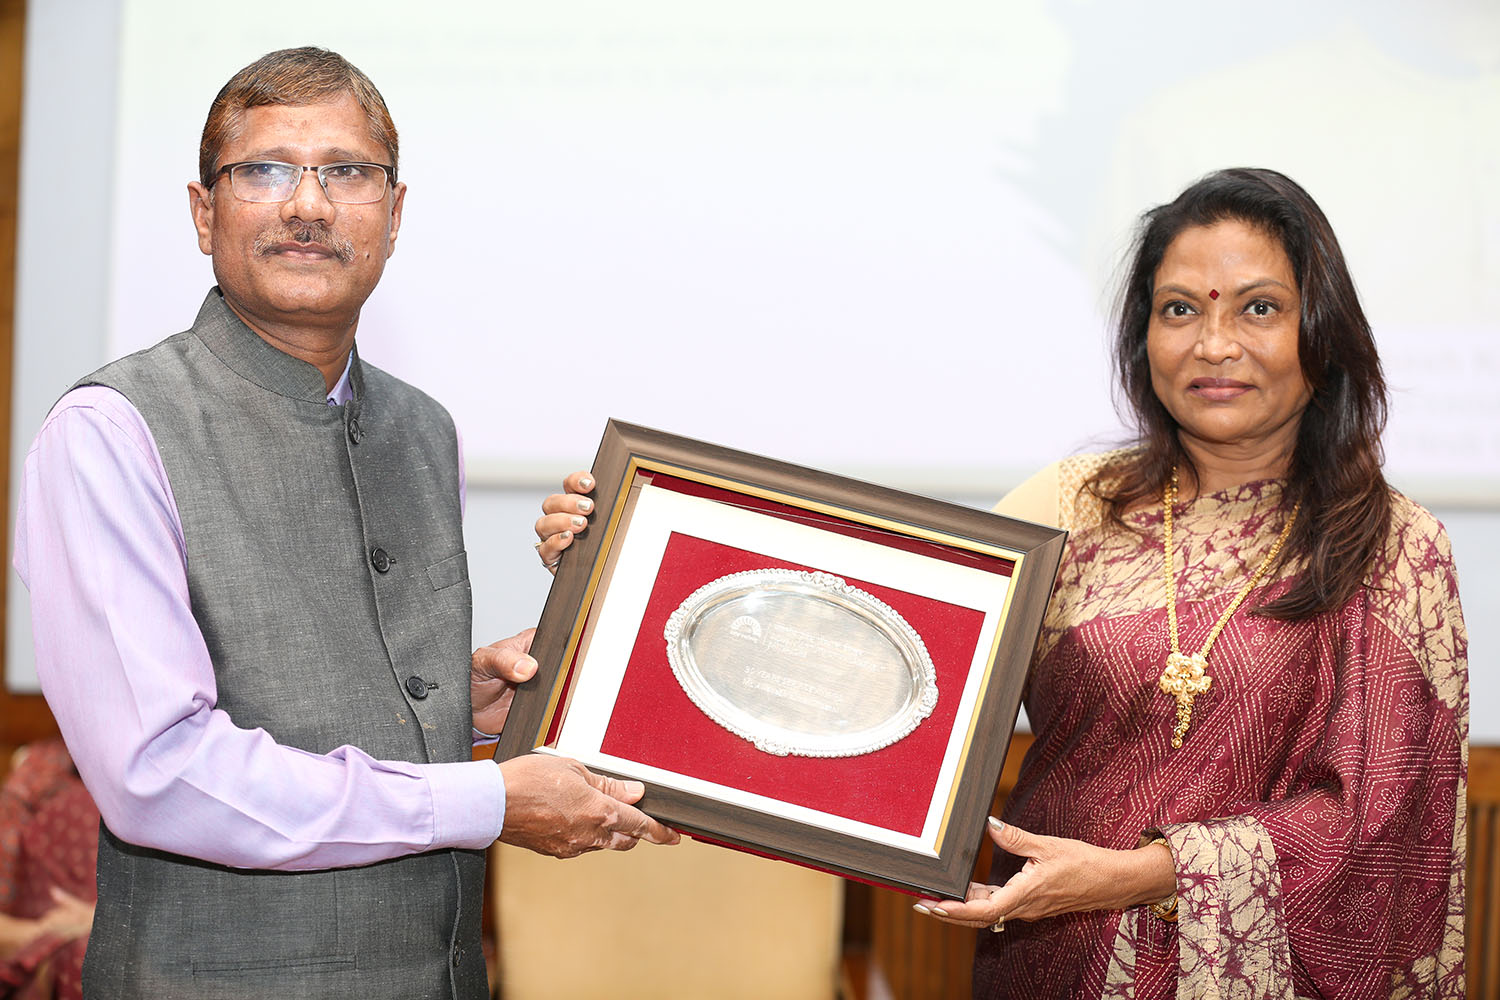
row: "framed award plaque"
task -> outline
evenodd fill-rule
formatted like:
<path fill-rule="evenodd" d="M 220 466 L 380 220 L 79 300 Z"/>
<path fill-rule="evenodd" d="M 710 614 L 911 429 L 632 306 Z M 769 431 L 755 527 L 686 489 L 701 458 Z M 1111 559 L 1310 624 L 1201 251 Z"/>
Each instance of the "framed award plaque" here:
<path fill-rule="evenodd" d="M 595 510 L 588 528 L 564 554 L 531 649 L 540 669 L 518 692 L 496 752 L 499 760 L 533 751 L 575 758 L 597 772 L 644 782 L 643 811 L 690 835 L 909 892 L 960 898 L 965 893 L 1019 706 L 1027 668 L 1065 540 L 1061 531 L 610 420 L 593 467 Z"/>

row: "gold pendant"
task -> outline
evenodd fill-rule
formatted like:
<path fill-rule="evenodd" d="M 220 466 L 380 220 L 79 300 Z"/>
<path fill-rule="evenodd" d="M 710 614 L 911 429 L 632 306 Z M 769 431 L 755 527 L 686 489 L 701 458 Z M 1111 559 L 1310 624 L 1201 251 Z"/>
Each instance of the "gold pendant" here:
<path fill-rule="evenodd" d="M 1212 677 L 1206 673 L 1207 663 L 1206 657 L 1203 653 L 1188 654 L 1173 652 L 1168 655 L 1165 668 L 1159 679 L 1159 686 L 1162 691 L 1174 697 L 1177 709 L 1177 719 L 1172 740 L 1173 749 L 1180 748 L 1191 719 L 1194 696 L 1207 692 L 1212 684 Z"/>

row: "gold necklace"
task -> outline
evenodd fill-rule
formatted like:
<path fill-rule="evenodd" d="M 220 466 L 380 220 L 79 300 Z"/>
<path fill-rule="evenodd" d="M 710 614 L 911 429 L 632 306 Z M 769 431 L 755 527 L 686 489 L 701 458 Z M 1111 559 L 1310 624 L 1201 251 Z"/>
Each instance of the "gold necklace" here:
<path fill-rule="evenodd" d="M 1238 608 L 1259 582 L 1275 560 L 1294 526 L 1300 509 L 1299 501 L 1268 553 L 1211 629 L 1199 653 L 1188 655 L 1180 651 L 1176 605 L 1176 592 L 1173 552 L 1173 507 L 1177 501 L 1178 475 L 1175 465 L 1163 495 L 1164 529 L 1165 538 L 1163 579 L 1168 617 L 1171 650 L 1159 680 L 1159 688 L 1176 699 L 1176 723 L 1172 739 L 1173 748 L 1180 748 L 1191 719 L 1194 696 L 1208 692 L 1213 680 L 1206 672 L 1208 654 L 1218 637 Z"/>

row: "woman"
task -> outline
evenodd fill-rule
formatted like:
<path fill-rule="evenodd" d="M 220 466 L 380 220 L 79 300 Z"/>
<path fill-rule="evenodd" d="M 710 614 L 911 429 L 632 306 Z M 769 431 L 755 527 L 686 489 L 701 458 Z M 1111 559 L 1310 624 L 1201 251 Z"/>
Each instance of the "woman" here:
<path fill-rule="evenodd" d="M 1066 462 L 1016 492 L 1017 505 L 1051 492 L 1046 518 L 1071 532 L 1031 676 L 1026 707 L 1037 737 L 1005 813 L 993 886 L 974 885 L 965 904 L 918 904 L 950 922 L 1004 928 L 982 940 L 975 971 L 975 996 L 1254 996 L 1460 995 L 1462 987 L 1464 773 L 1467 735 L 1466 642 L 1446 535 L 1429 513 L 1389 489 L 1379 469 L 1386 394 L 1373 341 L 1335 238 L 1321 210 L 1297 184 L 1271 170 L 1228 170 L 1209 176 L 1146 217 L 1121 300 L 1115 349 L 1120 382 L 1140 431 L 1136 449 Z"/>
<path fill-rule="evenodd" d="M 1002 932 L 982 935 L 974 973 L 976 997 L 1461 996 L 1467 707 L 1466 640 L 1446 534 L 1432 515 L 1386 486 L 1380 470 L 1385 391 L 1376 350 L 1335 236 L 1315 202 L 1289 178 L 1269 170 L 1229 170 L 1210 175 L 1146 216 L 1122 297 L 1115 344 L 1119 380 L 1140 432 L 1133 449 L 1066 460 L 1020 487 L 1000 509 L 1061 525 L 1071 532 L 1033 664 L 1025 706 L 1036 737 L 1001 821 L 989 824 L 999 851 L 991 885 L 973 884 L 965 901 L 922 900 L 916 909 L 945 921 Z M 556 559 L 577 497 L 550 497 L 538 526 L 544 563 Z"/>

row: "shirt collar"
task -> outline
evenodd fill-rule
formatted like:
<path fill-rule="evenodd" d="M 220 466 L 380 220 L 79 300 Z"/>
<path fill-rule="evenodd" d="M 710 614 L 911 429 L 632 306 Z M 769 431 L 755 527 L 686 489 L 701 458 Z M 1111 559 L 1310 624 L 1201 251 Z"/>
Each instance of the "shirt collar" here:
<path fill-rule="evenodd" d="M 327 402 L 329 406 L 341 406 L 349 402 L 353 394 L 351 382 L 351 371 L 354 352 L 351 350 L 344 369 L 339 379 L 332 389 L 327 394 Z"/>
<path fill-rule="evenodd" d="M 357 346 L 352 346 L 341 377 L 330 392 L 320 369 L 272 346 L 247 326 L 225 302 L 219 289 L 215 286 L 207 295 L 191 331 L 203 344 L 229 368 L 256 385 L 286 397 L 333 406 L 342 406 L 352 402 L 358 404 L 364 397 L 363 365 L 353 364 L 358 355 Z"/>

